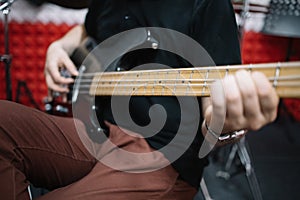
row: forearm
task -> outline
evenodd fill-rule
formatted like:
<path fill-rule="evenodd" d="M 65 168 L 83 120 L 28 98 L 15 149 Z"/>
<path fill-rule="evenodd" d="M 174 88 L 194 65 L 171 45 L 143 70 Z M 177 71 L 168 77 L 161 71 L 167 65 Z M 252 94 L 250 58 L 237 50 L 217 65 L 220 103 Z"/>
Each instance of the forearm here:
<path fill-rule="evenodd" d="M 71 55 L 76 47 L 78 47 L 81 43 L 87 36 L 87 34 L 84 25 L 77 25 L 65 34 L 63 37 L 52 43 L 52 45 L 61 45 L 61 47 L 69 54 L 67 55 Z"/>

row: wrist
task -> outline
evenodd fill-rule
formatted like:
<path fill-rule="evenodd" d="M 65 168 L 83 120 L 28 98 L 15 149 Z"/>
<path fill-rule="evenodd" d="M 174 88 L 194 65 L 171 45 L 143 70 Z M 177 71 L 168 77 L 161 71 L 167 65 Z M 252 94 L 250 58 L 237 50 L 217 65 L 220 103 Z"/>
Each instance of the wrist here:
<path fill-rule="evenodd" d="M 218 143 L 231 143 L 236 141 L 243 137 L 247 132 L 247 130 L 245 129 L 238 130 L 230 132 L 222 133 L 218 133 L 211 129 L 207 123 L 205 119 L 202 124 L 202 132 L 210 138 L 210 139 L 213 138 L 213 140 L 217 140 Z"/>

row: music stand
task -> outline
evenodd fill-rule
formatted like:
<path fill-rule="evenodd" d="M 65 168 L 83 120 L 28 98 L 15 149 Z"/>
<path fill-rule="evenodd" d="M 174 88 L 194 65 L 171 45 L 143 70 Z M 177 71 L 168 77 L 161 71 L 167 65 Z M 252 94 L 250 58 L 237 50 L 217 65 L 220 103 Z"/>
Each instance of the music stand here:
<path fill-rule="evenodd" d="M 0 61 L 4 63 L 5 67 L 5 76 L 6 88 L 6 92 L 7 100 L 12 100 L 12 94 L 11 77 L 10 70 L 11 66 L 12 56 L 10 55 L 9 46 L 9 27 L 8 16 L 10 12 L 10 8 L 14 1 L 15 0 L 0 0 L 0 12 L 1 10 L 4 17 L 3 26 L 4 24 L 4 54 L 2 55 L 0 55 Z"/>

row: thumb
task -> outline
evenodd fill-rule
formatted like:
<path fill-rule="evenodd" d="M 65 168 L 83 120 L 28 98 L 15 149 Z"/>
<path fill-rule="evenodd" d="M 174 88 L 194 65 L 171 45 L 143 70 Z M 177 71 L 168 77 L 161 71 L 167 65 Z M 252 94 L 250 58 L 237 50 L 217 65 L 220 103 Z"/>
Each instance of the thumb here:
<path fill-rule="evenodd" d="M 66 57 L 64 61 L 64 64 L 66 68 L 71 74 L 72 75 L 77 76 L 78 74 L 77 68 L 74 64 L 70 58 L 71 57 Z"/>
<path fill-rule="evenodd" d="M 211 130 L 212 130 L 219 135 L 220 135 L 223 129 L 226 117 L 226 102 L 224 89 L 222 84 L 221 80 L 218 80 L 212 84 L 211 89 L 211 100 L 212 106 L 210 119 L 206 119 L 209 126 Z"/>
<path fill-rule="evenodd" d="M 203 127 L 204 125 L 204 131 L 206 128 L 207 134 L 205 134 L 205 138 L 200 148 L 199 154 L 199 158 L 202 158 L 206 156 L 213 148 L 217 143 L 218 142 L 218 138 L 222 132 L 225 121 L 226 115 L 226 103 L 224 90 L 222 84 L 221 80 L 217 80 L 217 81 L 213 83 L 210 89 L 211 89 L 211 104 L 207 109 L 205 113 L 205 119 Z M 215 137 L 208 133 L 208 128 L 215 133 L 216 137 Z"/>

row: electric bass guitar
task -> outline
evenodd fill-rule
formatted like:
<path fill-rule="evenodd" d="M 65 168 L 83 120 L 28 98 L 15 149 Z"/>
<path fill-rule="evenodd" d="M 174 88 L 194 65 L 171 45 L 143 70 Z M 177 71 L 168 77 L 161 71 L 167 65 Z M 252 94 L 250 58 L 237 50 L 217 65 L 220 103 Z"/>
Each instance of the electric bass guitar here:
<path fill-rule="evenodd" d="M 72 89 L 71 95 L 67 104 L 55 101 L 47 102 L 47 112 L 58 115 L 65 116 L 71 116 L 74 111 L 83 116 L 85 122 L 91 124 L 92 129 L 97 128 L 97 118 L 94 113 L 97 108 L 95 101 L 95 96 L 186 96 L 196 96 L 203 97 L 210 96 L 210 86 L 216 79 L 220 79 L 241 69 L 252 71 L 259 71 L 265 74 L 275 89 L 279 97 L 284 98 L 300 98 L 300 61 L 240 65 L 214 66 L 187 68 L 181 68 L 127 71 L 115 71 L 99 72 L 97 61 L 88 61 L 89 67 L 80 63 L 90 50 L 76 49 L 72 57 L 73 61 L 79 66 L 79 74 L 74 85 L 71 85 Z"/>

